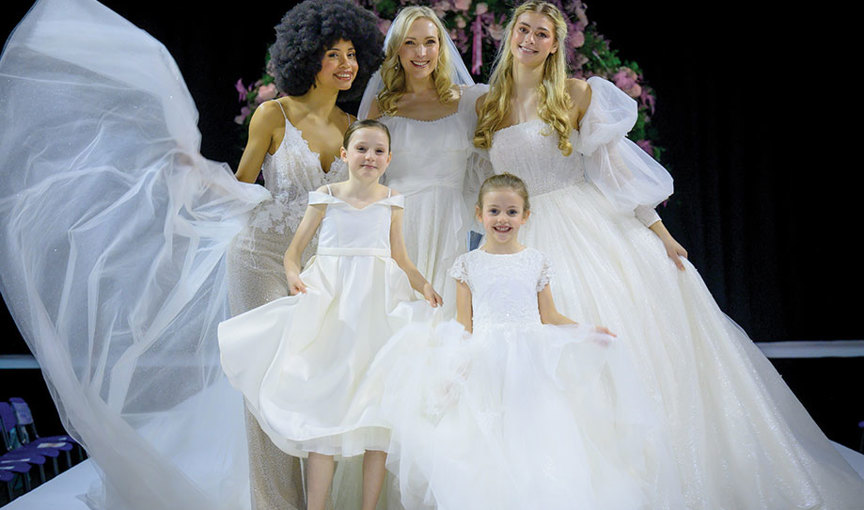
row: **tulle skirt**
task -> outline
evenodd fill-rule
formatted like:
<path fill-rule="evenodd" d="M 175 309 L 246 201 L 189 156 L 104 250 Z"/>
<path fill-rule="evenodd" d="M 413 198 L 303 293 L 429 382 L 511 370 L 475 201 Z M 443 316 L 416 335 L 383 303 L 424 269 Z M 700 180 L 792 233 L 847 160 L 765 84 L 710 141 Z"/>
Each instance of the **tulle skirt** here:
<path fill-rule="evenodd" d="M 557 307 L 562 313 L 579 320 L 605 325 L 620 335 L 621 343 L 636 355 L 640 376 L 663 418 L 681 481 L 686 509 L 779 509 L 800 508 L 843 509 L 861 508 L 864 501 L 864 482 L 839 455 L 771 365 L 745 333 L 719 309 L 694 266 L 684 260 L 686 270 L 680 272 L 668 258 L 660 240 L 631 215 L 617 214 L 594 186 L 584 183 L 564 189 L 532 197 L 532 220 L 521 230 L 522 242 L 547 254 L 555 271 L 552 288 Z"/>
<path fill-rule="evenodd" d="M 588 327 L 509 324 L 468 335 L 457 322 L 449 321 L 435 327 L 414 324 L 400 331 L 379 354 L 370 372 L 370 380 L 384 379 L 383 414 L 391 421 L 392 437 L 387 467 L 397 476 L 404 508 L 495 510 L 532 508 L 626 510 L 657 508 L 649 504 L 671 479 L 661 473 L 663 445 L 655 432 L 658 417 L 652 413 L 626 353 L 609 336 L 598 334 Z"/>

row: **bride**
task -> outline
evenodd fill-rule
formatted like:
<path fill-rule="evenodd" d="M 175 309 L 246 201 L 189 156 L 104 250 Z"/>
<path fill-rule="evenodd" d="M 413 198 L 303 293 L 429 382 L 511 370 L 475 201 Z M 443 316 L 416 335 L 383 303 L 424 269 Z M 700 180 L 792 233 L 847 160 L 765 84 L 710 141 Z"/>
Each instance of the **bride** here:
<path fill-rule="evenodd" d="M 754 343 L 719 308 L 680 245 L 671 237 L 653 208 L 672 193 L 672 179 L 665 170 L 625 137 L 636 121 L 636 103 L 610 83 L 596 76 L 587 80 L 566 79 L 565 44 L 568 29 L 559 9 L 550 3 L 531 1 L 517 7 L 506 29 L 506 39 L 491 78 L 489 93 L 478 100 L 477 147 L 487 148 L 495 173 L 513 172 L 527 182 L 533 203 L 533 222 L 522 229 L 522 242 L 547 254 L 557 271 L 554 299 L 562 313 L 610 327 L 641 361 L 641 376 L 663 414 L 681 484 L 686 509 L 778 509 L 797 508 L 850 509 L 864 501 L 864 483 L 835 450 Z"/>

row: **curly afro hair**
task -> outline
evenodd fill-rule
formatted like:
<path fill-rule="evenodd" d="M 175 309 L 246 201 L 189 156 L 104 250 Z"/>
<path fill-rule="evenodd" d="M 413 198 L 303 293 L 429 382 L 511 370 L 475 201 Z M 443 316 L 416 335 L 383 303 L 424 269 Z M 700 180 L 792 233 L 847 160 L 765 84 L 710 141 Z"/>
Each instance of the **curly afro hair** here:
<path fill-rule="evenodd" d="M 304 95 L 314 84 L 316 75 L 321 69 L 321 63 L 325 50 L 340 39 L 352 42 L 355 49 L 359 70 L 351 88 L 340 92 L 337 101 L 352 101 L 360 98 L 369 78 L 379 67 L 383 59 L 383 36 L 377 26 L 377 18 L 370 12 L 347 0 L 305 0 L 288 11 L 276 28 L 277 39 L 270 49 L 270 59 L 268 70 L 274 77 L 277 88 L 290 96 Z"/>

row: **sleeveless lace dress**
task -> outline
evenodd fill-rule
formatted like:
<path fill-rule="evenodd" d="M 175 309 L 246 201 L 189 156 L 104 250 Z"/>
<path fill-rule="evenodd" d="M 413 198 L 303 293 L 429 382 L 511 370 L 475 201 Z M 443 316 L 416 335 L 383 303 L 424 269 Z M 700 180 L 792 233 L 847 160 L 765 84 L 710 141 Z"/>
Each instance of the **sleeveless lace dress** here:
<path fill-rule="evenodd" d="M 285 132 L 282 141 L 274 154 L 267 153 L 261 168 L 265 185 L 272 197 L 254 209 L 248 225 L 234 240 L 228 252 L 228 294 L 232 315 L 237 315 L 287 295 L 288 291 L 283 266 L 283 256 L 306 209 L 309 192 L 327 183 L 338 182 L 347 179 L 347 167 L 339 157 L 333 161 L 328 172 L 323 172 L 318 154 L 311 151 L 301 132 L 290 123 L 280 103 L 280 109 L 285 117 Z M 301 467 L 299 460 L 278 450 L 262 431 L 257 421 L 247 410 L 246 419 L 253 510 L 301 509 L 304 505 Z M 317 235 L 303 254 L 303 264 L 314 253 Z"/>
<path fill-rule="evenodd" d="M 521 241 L 544 251 L 559 273 L 552 288 L 557 307 L 565 315 L 609 327 L 637 357 L 639 372 L 664 420 L 682 485 L 685 508 L 696 510 L 722 509 L 775 510 L 791 508 L 852 509 L 864 502 L 864 483 L 825 437 L 767 359 L 740 328 L 719 309 L 694 266 L 684 259 L 686 271 L 677 271 L 657 236 L 642 224 L 652 222 L 650 209 L 671 192 L 671 178 L 624 137 L 636 116 L 634 102 L 607 81 L 591 77 L 592 101 L 578 131 L 572 132 L 573 154 L 565 158 L 557 148 L 557 135 L 539 119 L 505 128 L 495 133 L 489 155 L 496 173 L 510 172 L 522 178 L 528 186 L 533 211 L 529 222 L 520 232 Z"/>

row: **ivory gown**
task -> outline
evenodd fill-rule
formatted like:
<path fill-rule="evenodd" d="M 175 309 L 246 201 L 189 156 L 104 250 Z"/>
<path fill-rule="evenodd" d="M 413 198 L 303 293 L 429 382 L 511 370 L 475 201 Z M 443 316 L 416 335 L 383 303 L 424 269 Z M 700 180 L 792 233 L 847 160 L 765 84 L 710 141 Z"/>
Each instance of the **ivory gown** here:
<path fill-rule="evenodd" d="M 476 121 L 474 105 L 477 98 L 489 88 L 485 85 L 479 84 L 463 88 L 457 111 L 440 119 L 427 121 L 398 116 L 381 116 L 378 120 L 387 125 L 391 133 L 393 158 L 384 176 L 386 183 L 404 195 L 406 204 L 403 230 L 408 255 L 423 275 L 442 296 L 444 315 L 451 318 L 455 313 L 455 283 L 446 275 L 457 256 L 467 251 L 469 230 L 474 220 L 473 204 L 478 187 L 472 140 Z"/>
<path fill-rule="evenodd" d="M 679 271 L 669 259 L 659 238 L 645 226 L 658 218 L 652 208 L 672 193 L 671 176 L 625 136 L 637 118 L 635 102 L 609 82 L 597 77 L 588 79 L 593 98 L 578 130 L 572 131 L 573 154 L 565 158 L 557 148 L 557 136 L 538 119 L 496 131 L 489 155 L 496 173 L 511 172 L 525 180 L 531 197 L 532 219 L 520 230 L 521 241 L 546 253 L 557 272 L 553 293 L 558 309 L 566 315 L 609 327 L 636 356 L 644 382 L 666 420 L 674 460 L 679 468 L 687 510 L 784 510 L 792 508 L 843 510 L 859 509 L 864 501 L 864 482 L 837 452 L 759 349 L 719 308 L 695 268 L 685 260 L 686 271 Z"/>

